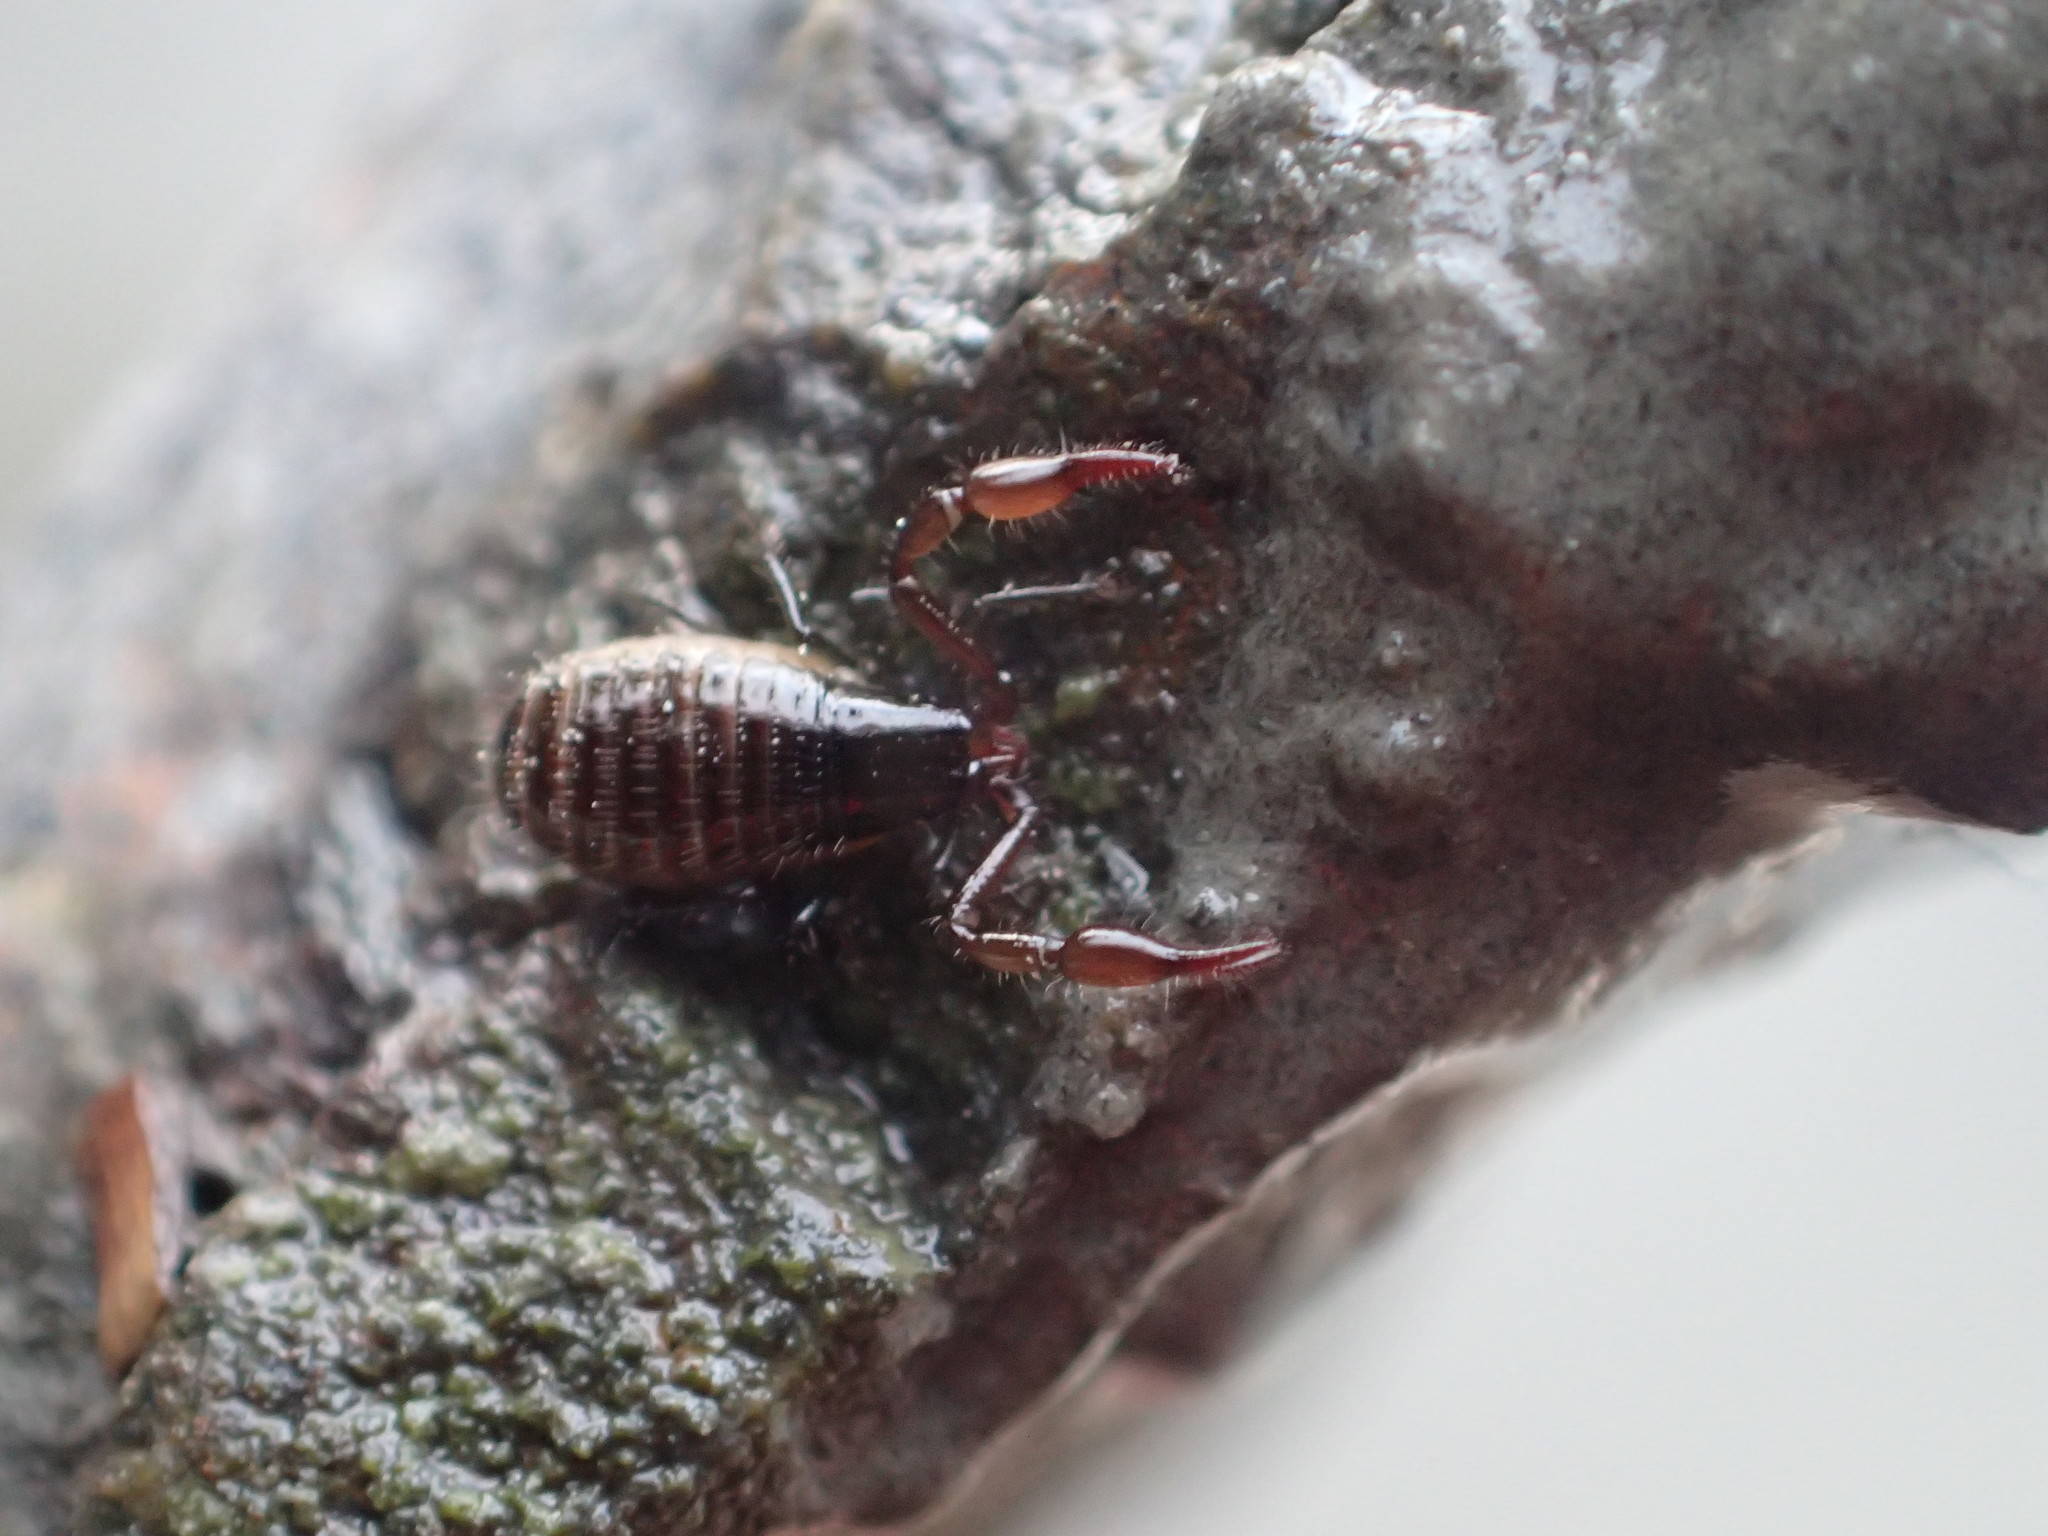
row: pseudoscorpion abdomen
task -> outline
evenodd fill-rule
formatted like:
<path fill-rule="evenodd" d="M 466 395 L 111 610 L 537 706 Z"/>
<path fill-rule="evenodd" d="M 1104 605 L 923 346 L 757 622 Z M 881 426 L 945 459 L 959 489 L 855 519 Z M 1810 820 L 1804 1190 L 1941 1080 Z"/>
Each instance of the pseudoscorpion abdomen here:
<path fill-rule="evenodd" d="M 635 638 L 564 656 L 532 673 L 506 720 L 497 756 L 499 797 L 506 814 L 541 846 L 589 876 L 630 889 L 681 890 L 785 870 L 836 856 L 894 828 L 949 813 L 961 798 L 967 780 L 969 721 L 959 712 L 884 700 L 787 647 L 715 636 L 676 634 Z"/>

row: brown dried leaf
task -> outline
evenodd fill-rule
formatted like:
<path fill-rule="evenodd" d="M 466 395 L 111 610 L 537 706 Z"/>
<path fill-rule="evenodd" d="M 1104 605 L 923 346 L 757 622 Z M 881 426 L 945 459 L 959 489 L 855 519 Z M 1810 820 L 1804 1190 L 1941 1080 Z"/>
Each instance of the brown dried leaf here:
<path fill-rule="evenodd" d="M 168 1299 L 186 1215 L 184 1161 L 173 1133 L 175 1117 L 161 1089 L 133 1073 L 92 1098 L 86 1110 L 78 1165 L 89 1196 L 99 1276 L 98 1341 L 102 1362 L 110 1377 L 120 1377 L 137 1358 Z"/>

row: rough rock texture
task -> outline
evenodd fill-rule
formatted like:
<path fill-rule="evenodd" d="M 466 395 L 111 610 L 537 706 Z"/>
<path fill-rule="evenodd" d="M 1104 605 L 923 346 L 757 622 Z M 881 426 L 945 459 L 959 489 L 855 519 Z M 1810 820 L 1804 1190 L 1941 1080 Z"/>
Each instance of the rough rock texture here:
<path fill-rule="evenodd" d="M 1984 0 L 1362 4 L 610 4 L 514 10 L 489 61 L 322 201 L 325 229 L 117 435 L 0 587 L 1 721 L 39 750 L 0 759 L 0 1022 L 43 1096 L 5 1120 L 6 1472 L 43 1511 L 92 1411 L 85 1241 L 53 1147 L 81 1086 L 138 1057 L 191 1074 L 290 1173 L 217 1218 L 86 1472 L 94 1530 L 732 1531 L 924 1511 L 1000 1428 L 1085 1371 L 1178 1263 L 1141 1336 L 1160 1358 L 1200 1357 L 1270 1261 L 1256 1222 L 1202 1263 L 1200 1240 L 1360 1104 L 1376 1167 L 1404 1158 L 1458 1082 L 1419 1066 L 1580 1012 L 1635 966 L 1698 884 L 1798 835 L 1815 803 L 1860 797 L 2020 830 L 2048 823 L 2048 530 L 2042 525 L 2048 21 Z M 1002 985 L 943 954 L 926 920 L 992 830 L 985 817 L 745 899 L 632 910 L 543 869 L 484 813 L 475 752 L 524 659 L 645 626 L 647 595 L 749 633 L 774 626 L 760 550 L 783 547 L 824 630 L 890 687 L 943 696 L 955 686 L 860 589 L 904 500 L 967 455 L 1061 439 L 1160 441 L 1190 456 L 1187 486 L 1096 498 L 1055 529 L 963 544 L 946 566 L 963 590 L 1111 570 L 1100 600 L 989 609 L 980 621 L 1016 672 L 1062 826 L 1022 869 L 1017 905 L 1051 927 L 1106 909 L 1192 936 L 1277 927 L 1292 960 L 1242 991 L 1122 996 Z"/>

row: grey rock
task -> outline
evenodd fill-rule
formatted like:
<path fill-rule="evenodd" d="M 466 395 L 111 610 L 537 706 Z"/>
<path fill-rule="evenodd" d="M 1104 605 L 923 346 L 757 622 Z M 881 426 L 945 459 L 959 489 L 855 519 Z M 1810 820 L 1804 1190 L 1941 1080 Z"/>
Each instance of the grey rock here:
<path fill-rule="evenodd" d="M 2041 379 L 2048 23 L 1997 4 L 1297 4 L 658 6 L 620 0 L 533 27 L 360 172 L 343 230 L 289 264 L 100 456 L 0 597 L 0 644 L 30 664 L 0 692 L 0 719 L 47 750 L 0 761 L 9 925 L 36 917 L 52 942 L 7 956 L 9 1008 L 69 1098 L 118 1059 L 169 1056 L 289 1172 L 222 1213 L 92 1459 L 90 1524 L 101 1530 L 764 1530 L 833 1518 L 906 1521 L 935 1506 L 1002 1431 L 1079 1383 L 1122 1333 L 1155 1359 L 1204 1360 L 1289 1249 L 1286 1176 L 1372 1212 L 1471 1081 L 1424 1066 L 1582 1013 L 1638 969 L 1702 885 L 1796 842 L 1823 806 L 1856 802 L 2027 831 L 2048 821 Z M 1004 987 L 941 952 L 925 922 L 992 830 L 986 817 L 752 899 L 654 911 L 596 897 L 541 865 L 486 813 L 476 755 L 524 662 L 636 628 L 640 596 L 752 633 L 775 625 L 761 549 L 783 549 L 824 632 L 891 689 L 945 697 L 956 684 L 867 601 L 893 515 L 963 457 L 1068 439 L 1163 442 L 1192 462 L 1186 487 L 1094 498 L 1058 527 L 948 555 L 962 591 L 1114 569 L 1114 596 L 1076 608 L 990 609 L 984 627 L 1024 684 L 1045 786 L 1064 817 L 1019 870 L 1017 904 L 1051 926 L 1105 910 L 1198 938 L 1269 926 L 1289 938 L 1288 964 L 1237 991 L 1117 994 Z M 33 1170 L 9 1199 L 59 1203 L 7 1293 L 51 1298 L 39 1359 L 61 1398 L 86 1399 L 83 1243 L 47 1156 L 55 1118 L 8 1132 Z M 56 1414 L 42 1415 L 9 1465 L 60 1468 Z"/>

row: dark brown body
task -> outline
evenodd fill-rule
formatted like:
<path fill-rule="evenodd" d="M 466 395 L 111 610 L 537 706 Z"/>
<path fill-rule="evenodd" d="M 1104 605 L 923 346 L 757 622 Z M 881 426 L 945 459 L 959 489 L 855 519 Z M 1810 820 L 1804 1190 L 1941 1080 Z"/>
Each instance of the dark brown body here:
<path fill-rule="evenodd" d="M 1015 725 L 1020 704 L 1013 680 L 921 581 L 915 565 L 948 541 L 969 514 L 1000 522 L 1042 516 L 1088 487 L 1128 479 L 1178 479 L 1181 464 L 1172 455 L 1138 447 L 1108 446 L 990 461 L 926 495 L 898 525 L 889 565 L 889 594 L 900 616 L 966 678 L 973 699 L 968 713 L 889 701 L 847 675 L 782 646 L 695 634 L 654 635 L 569 654 L 533 672 L 497 741 L 497 794 L 506 814 L 538 844 L 585 875 L 624 888 L 673 893 L 739 879 L 764 878 L 844 854 L 905 825 L 950 813 L 971 789 L 994 804 L 1006 826 L 955 892 L 943 928 L 963 955 L 1000 974 L 1059 975 L 1088 986 L 1131 987 L 1240 980 L 1277 961 L 1285 951 L 1277 937 L 1257 936 L 1211 946 L 1176 945 L 1127 925 L 1093 922 L 1059 935 L 989 926 L 983 912 L 1042 816 L 1026 781 L 1029 743 Z M 786 574 L 779 581 L 794 632 L 807 633 Z"/>
<path fill-rule="evenodd" d="M 890 701 L 792 649 L 766 643 L 682 633 L 636 638 L 560 657 L 530 674 L 504 725 L 497 754 L 498 796 L 506 814 L 541 846 L 586 875 L 623 887 L 674 892 L 775 873 L 840 856 L 897 828 L 953 812 L 968 788 L 970 720 L 956 711 Z"/>

